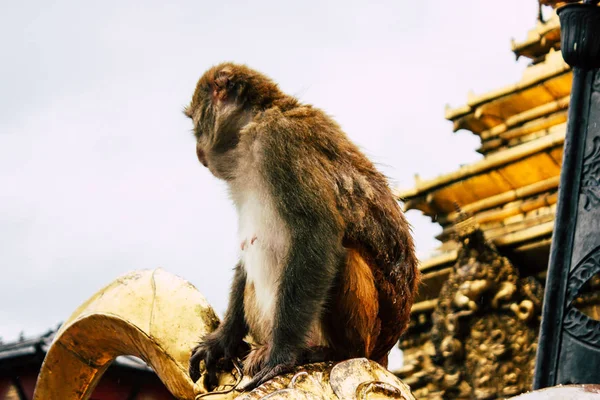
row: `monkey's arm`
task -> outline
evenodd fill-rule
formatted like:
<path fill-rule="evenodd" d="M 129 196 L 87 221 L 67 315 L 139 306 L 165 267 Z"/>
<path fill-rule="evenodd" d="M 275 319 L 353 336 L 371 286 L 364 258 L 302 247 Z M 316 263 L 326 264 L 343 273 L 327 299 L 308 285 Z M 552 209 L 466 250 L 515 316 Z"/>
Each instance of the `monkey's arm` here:
<path fill-rule="evenodd" d="M 230 294 L 228 307 L 222 322 L 216 330 L 205 337 L 202 340 L 194 349 L 190 360 L 189 370 L 190 376 L 194 382 L 198 380 L 200 376 L 199 362 L 204 360 L 207 370 L 207 387 L 215 387 L 218 381 L 216 376 L 217 362 L 222 358 L 229 361 L 247 349 L 243 339 L 248 332 L 248 327 L 244 315 L 244 291 L 246 283 L 246 274 L 241 262 L 236 265 Z"/>
<path fill-rule="evenodd" d="M 278 130 L 275 143 L 265 143 L 265 175 L 279 212 L 289 229 L 290 241 L 276 301 L 272 340 L 268 357 L 263 368 L 245 388 L 252 388 L 285 371 L 297 363 L 300 351 L 305 349 L 309 330 L 320 316 L 326 297 L 345 253 L 342 244 L 343 229 L 341 218 L 337 213 L 331 182 L 322 155 L 313 149 L 307 151 L 297 137 L 285 138 L 286 133 L 292 133 Z"/>

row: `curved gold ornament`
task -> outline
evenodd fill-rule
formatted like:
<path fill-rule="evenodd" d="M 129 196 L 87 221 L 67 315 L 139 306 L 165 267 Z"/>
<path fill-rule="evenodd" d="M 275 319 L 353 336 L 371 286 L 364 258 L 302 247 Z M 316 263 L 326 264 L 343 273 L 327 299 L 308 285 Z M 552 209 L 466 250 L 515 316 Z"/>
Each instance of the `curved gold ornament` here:
<path fill-rule="evenodd" d="M 239 370 L 219 376 L 221 386 L 209 394 L 202 384 L 203 377 L 194 385 L 187 372 L 190 354 L 198 339 L 218 326 L 219 320 L 207 301 L 190 283 L 161 269 L 135 271 L 121 277 L 98 292 L 76 310 L 57 333 L 41 368 L 34 395 L 34 400 L 46 400 L 51 399 L 72 400 L 88 399 L 105 371 L 113 360 L 120 355 L 132 355 L 143 359 L 155 372 L 172 394 L 179 399 L 206 399 L 213 400 L 238 399 L 397 399 L 414 400 L 409 387 L 377 363 L 364 359 L 354 359 L 338 363 L 321 363 L 302 366 L 287 374 L 276 377 L 251 392 L 243 393 L 235 388 L 250 380 L 240 375 Z"/>

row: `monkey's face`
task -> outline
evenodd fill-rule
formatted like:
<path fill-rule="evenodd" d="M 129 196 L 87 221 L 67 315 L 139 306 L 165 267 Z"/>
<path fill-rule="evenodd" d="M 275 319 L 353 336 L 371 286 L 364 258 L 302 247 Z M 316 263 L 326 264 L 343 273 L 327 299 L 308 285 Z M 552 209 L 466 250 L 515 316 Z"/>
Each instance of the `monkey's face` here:
<path fill-rule="evenodd" d="M 239 142 L 240 130 L 249 118 L 243 118 L 243 110 L 234 99 L 228 99 L 223 93 L 226 89 L 227 81 L 224 74 L 219 74 L 211 68 L 199 81 L 190 106 L 185 110 L 185 114 L 192 119 L 194 134 L 196 138 L 196 152 L 200 163 L 209 169 L 216 177 L 227 180 L 232 179 L 236 164 L 236 158 L 233 154 Z"/>
<path fill-rule="evenodd" d="M 209 69 L 200 79 L 198 83 L 190 105 L 184 110 L 184 114 L 193 120 L 194 132 L 197 142 L 196 151 L 199 161 L 213 173 L 216 177 L 227 180 L 233 179 L 239 158 L 236 151 L 241 138 L 243 127 L 251 122 L 256 113 L 266 108 L 277 98 L 282 96 L 276 85 L 266 77 L 246 67 L 229 63 L 225 63 Z"/>

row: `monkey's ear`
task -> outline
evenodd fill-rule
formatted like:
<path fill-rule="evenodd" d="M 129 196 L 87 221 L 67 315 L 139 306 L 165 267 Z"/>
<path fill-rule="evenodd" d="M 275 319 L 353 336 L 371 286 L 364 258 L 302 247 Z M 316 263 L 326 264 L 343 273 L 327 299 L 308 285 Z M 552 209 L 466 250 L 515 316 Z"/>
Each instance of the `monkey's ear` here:
<path fill-rule="evenodd" d="M 216 73 L 214 78 L 212 91 L 213 101 L 217 102 L 224 101 L 228 99 L 228 93 L 231 89 L 232 85 L 233 72 L 229 68 L 225 67 Z"/>

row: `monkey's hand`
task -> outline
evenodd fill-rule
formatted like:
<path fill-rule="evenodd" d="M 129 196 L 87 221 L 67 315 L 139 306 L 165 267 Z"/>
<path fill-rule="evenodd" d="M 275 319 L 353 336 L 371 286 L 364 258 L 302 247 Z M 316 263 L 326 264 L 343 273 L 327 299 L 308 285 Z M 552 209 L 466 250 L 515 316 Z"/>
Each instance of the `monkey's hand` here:
<path fill-rule="evenodd" d="M 278 375 L 289 372 L 291 370 L 298 364 L 298 357 L 291 351 L 287 352 L 272 352 L 269 359 L 258 373 L 254 375 L 251 381 L 244 386 L 243 391 L 249 391 L 268 381 Z M 273 357 L 276 353 L 277 357 Z"/>
<path fill-rule="evenodd" d="M 221 370 L 230 370 L 232 367 L 232 361 L 234 357 L 243 355 L 248 352 L 249 346 L 246 342 L 242 341 L 235 342 L 231 340 L 231 335 L 226 335 L 228 334 L 219 328 L 206 336 L 192 351 L 189 367 L 189 374 L 194 383 L 200 378 L 200 362 L 204 361 L 207 373 L 205 379 L 205 386 L 209 391 L 218 386 L 218 381 L 217 372 Z"/>

